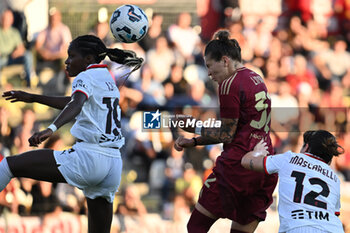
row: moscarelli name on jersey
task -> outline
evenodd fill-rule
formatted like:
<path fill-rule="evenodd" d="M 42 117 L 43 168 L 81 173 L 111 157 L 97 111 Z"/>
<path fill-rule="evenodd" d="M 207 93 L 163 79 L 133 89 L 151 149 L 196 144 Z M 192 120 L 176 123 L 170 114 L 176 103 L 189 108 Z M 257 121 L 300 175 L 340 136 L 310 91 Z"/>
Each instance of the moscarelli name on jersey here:
<path fill-rule="evenodd" d="M 297 165 L 301 167 L 307 168 L 311 170 L 313 170 L 327 177 L 336 182 L 338 181 L 338 179 L 335 173 L 332 173 L 334 172 L 330 170 L 322 167 L 321 165 L 317 165 L 309 163 L 308 161 L 301 157 L 297 156 L 293 156 L 290 161 L 289 163 L 292 164 Z"/>
<path fill-rule="evenodd" d="M 298 209 L 299 210 L 295 210 L 291 211 L 291 215 L 292 219 L 309 219 L 324 220 L 329 221 L 329 214 L 328 212 L 320 211 L 314 211 L 310 210 Z"/>

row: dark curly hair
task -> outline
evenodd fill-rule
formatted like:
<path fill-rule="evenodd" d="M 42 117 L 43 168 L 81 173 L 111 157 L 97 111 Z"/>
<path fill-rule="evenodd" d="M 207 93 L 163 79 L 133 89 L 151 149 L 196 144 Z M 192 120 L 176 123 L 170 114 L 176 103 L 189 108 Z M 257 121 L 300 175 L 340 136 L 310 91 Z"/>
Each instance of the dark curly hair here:
<path fill-rule="evenodd" d="M 207 45 L 205 49 L 204 54 L 206 56 L 208 56 L 216 61 L 219 61 L 222 57 L 223 56 L 227 56 L 234 60 L 236 60 L 240 62 L 242 62 L 241 53 L 241 49 L 236 39 L 230 39 L 230 35 L 229 31 L 225 30 L 221 30 L 217 32 L 216 32 L 212 39 Z"/>
<path fill-rule="evenodd" d="M 332 160 L 333 156 L 337 156 L 343 153 L 344 153 L 344 149 L 338 144 L 336 139 L 334 135 L 329 132 L 325 130 L 318 130 L 316 131 L 307 131 L 303 134 L 304 144 L 308 144 L 309 145 L 309 149 L 308 151 L 312 154 L 321 158 L 327 163 L 328 163 Z"/>
<path fill-rule="evenodd" d="M 123 50 L 116 48 L 107 48 L 100 38 L 93 35 L 82 35 L 84 36 L 79 36 L 73 40 L 70 44 L 70 48 L 78 50 L 83 56 L 90 55 L 94 56 L 95 62 L 100 63 L 107 55 L 110 59 L 110 60 L 115 62 L 129 67 L 134 67 L 127 75 L 127 77 L 134 71 L 140 68 L 143 62 L 143 58 L 137 57 L 134 51 L 127 50 Z"/>

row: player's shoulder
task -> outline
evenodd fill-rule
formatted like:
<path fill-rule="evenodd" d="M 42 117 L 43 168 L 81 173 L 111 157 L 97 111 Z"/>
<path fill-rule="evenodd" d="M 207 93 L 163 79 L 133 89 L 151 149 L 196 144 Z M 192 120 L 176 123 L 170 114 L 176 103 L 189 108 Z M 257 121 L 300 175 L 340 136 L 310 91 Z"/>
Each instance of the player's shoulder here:
<path fill-rule="evenodd" d="M 281 153 L 269 156 L 271 157 L 269 158 L 284 160 L 288 160 L 295 155 L 297 154 L 292 152 L 293 151 L 288 150 L 288 151 Z"/>
<path fill-rule="evenodd" d="M 259 75 L 255 72 L 245 67 L 241 67 L 230 77 L 222 82 L 219 87 L 219 91 L 220 95 L 238 94 L 237 93 L 237 89 L 238 91 L 249 92 L 254 92 L 257 87 L 260 84 L 265 87 L 264 82 L 260 75 Z"/>
<path fill-rule="evenodd" d="M 81 79 L 85 79 L 83 80 L 89 79 L 91 75 L 89 70 L 87 70 L 80 72 L 74 79 L 74 81 Z"/>
<path fill-rule="evenodd" d="M 238 78 L 241 78 L 241 82 L 247 83 L 250 86 L 258 86 L 259 84 L 263 84 L 264 82 L 263 78 L 257 73 L 249 68 L 243 67 L 242 69 L 238 70 Z"/>
<path fill-rule="evenodd" d="M 93 79 L 93 75 L 88 71 L 90 70 L 87 70 L 80 72 L 74 79 L 72 83 L 72 88 L 81 87 L 87 88 L 85 87 L 90 86 L 91 86 Z"/>

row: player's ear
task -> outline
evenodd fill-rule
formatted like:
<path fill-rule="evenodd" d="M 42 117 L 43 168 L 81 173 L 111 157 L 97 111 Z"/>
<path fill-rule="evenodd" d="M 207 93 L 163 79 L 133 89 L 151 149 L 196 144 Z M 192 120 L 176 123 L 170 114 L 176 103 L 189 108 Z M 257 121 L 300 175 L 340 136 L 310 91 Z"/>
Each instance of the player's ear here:
<path fill-rule="evenodd" d="M 224 55 L 223 57 L 222 55 L 222 61 L 223 61 L 225 66 L 228 66 L 229 64 L 229 58 L 228 57 Z"/>
<path fill-rule="evenodd" d="M 87 63 L 87 64 L 91 64 L 96 63 L 94 56 L 90 54 L 89 54 L 84 57 L 84 58 Z"/>

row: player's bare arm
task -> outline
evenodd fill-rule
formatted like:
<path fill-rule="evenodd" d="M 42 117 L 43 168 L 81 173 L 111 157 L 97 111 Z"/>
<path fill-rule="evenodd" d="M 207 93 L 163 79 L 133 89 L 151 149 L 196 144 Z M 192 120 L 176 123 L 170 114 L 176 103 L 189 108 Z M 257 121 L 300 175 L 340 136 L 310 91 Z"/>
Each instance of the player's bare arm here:
<path fill-rule="evenodd" d="M 204 145 L 220 143 L 231 143 L 234 137 L 236 130 L 238 122 L 238 119 L 221 118 L 221 125 L 220 129 L 214 128 L 202 128 L 201 131 L 201 136 L 196 138 L 197 142 L 197 145 Z"/>
<path fill-rule="evenodd" d="M 75 118 L 80 112 L 82 108 L 84 103 L 87 99 L 87 98 L 84 93 L 79 92 L 75 92 L 72 96 L 71 100 L 65 107 L 54 121 L 53 124 L 58 128 L 69 122 Z M 30 144 L 30 146 L 37 146 L 48 138 L 53 134 L 53 132 L 50 128 L 34 133 L 28 140 Z"/>
<path fill-rule="evenodd" d="M 55 124 L 57 128 L 58 128 L 71 121 L 79 114 L 82 108 L 84 103 L 87 99 L 86 95 L 84 93 L 80 92 L 75 92 L 72 96 L 70 102 L 69 101 L 65 107 L 54 121 L 53 123 Z"/>
<path fill-rule="evenodd" d="M 29 93 L 22 91 L 13 90 L 11 91 L 7 91 L 3 93 L 2 97 L 5 97 L 5 99 L 10 101 L 11 102 L 19 102 L 34 103 L 34 102 L 42 104 L 58 109 L 63 109 L 71 99 L 71 97 L 69 96 L 50 96 L 40 95 Z"/>
<path fill-rule="evenodd" d="M 241 161 L 242 166 L 247 169 L 255 171 L 263 172 L 264 170 L 264 164 L 263 166 L 264 157 L 268 155 L 267 146 L 266 141 L 265 143 L 262 139 L 254 148 L 254 150 L 249 152 L 244 155 Z"/>
<path fill-rule="evenodd" d="M 201 128 L 201 136 L 194 138 L 188 139 L 181 136 L 176 140 L 174 145 L 175 149 L 180 151 L 184 148 L 189 147 L 193 147 L 199 145 L 208 145 L 222 143 L 228 143 L 232 142 L 238 123 L 238 119 L 234 119 L 222 118 L 221 121 L 221 128 Z M 185 131 L 194 133 L 196 129 L 192 128 L 186 128 Z"/>

